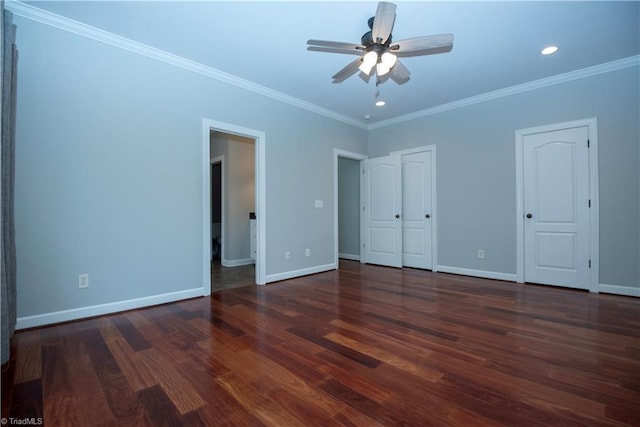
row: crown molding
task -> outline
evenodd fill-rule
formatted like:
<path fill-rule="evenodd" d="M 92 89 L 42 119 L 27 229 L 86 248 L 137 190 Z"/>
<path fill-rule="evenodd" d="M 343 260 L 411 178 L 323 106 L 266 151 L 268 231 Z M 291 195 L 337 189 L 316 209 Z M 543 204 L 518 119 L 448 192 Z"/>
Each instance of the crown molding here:
<path fill-rule="evenodd" d="M 640 66 L 640 55 L 625 58 L 545 78 L 506 88 L 459 100 L 400 116 L 390 119 L 370 124 L 366 130 L 372 130 L 389 126 L 468 106 L 525 92 L 546 87 L 627 68 L 635 66 Z"/>
<path fill-rule="evenodd" d="M 179 67 L 208 77 L 282 102 L 362 129 L 367 129 L 367 124 L 330 110 L 230 74 L 202 64 L 129 39 L 53 13 L 30 5 L 17 0 L 5 0 L 4 7 L 16 15 L 53 27 L 129 51 L 147 57 Z"/>
<path fill-rule="evenodd" d="M 3 7 L 19 16 L 107 44 L 197 73 L 208 77 L 326 117 L 331 119 L 369 131 L 413 120 L 468 106 L 550 86 L 635 66 L 640 66 L 640 55 L 609 62 L 521 84 L 444 104 L 374 123 L 365 123 L 297 98 L 199 63 L 85 24 L 35 7 L 18 0 L 6 0 Z"/>

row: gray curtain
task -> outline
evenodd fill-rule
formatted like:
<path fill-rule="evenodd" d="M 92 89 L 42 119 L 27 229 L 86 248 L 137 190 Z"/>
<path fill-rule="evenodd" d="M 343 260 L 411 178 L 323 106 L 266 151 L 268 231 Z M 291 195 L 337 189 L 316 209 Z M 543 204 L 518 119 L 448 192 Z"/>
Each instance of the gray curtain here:
<path fill-rule="evenodd" d="M 0 200 L 1 222 L 1 313 L 1 359 L 2 365 L 10 360 L 10 340 L 15 330 L 16 318 L 16 261 L 14 215 L 15 148 L 16 91 L 17 81 L 17 51 L 15 43 L 16 27 L 13 23 L 12 14 L 3 8 L 2 49 L 2 91 L 1 158 L 1 196 Z"/>

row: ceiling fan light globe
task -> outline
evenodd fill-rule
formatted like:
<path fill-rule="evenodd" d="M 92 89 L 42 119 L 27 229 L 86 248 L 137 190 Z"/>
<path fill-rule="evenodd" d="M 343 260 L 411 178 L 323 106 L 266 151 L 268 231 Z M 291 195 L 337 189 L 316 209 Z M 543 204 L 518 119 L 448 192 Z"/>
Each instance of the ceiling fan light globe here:
<path fill-rule="evenodd" d="M 365 64 L 370 67 L 373 67 L 378 61 L 378 56 L 376 52 L 374 51 L 369 51 L 364 55 L 363 60 L 363 64 Z"/>
<path fill-rule="evenodd" d="M 390 69 L 395 65 L 397 61 L 397 56 L 389 52 L 384 52 L 381 57 L 381 61 L 384 65 Z"/>
<path fill-rule="evenodd" d="M 358 67 L 360 71 L 367 75 L 370 75 L 372 69 L 375 64 L 368 64 L 363 61 L 361 65 Z"/>
<path fill-rule="evenodd" d="M 390 69 L 388 66 L 381 62 L 376 65 L 376 72 L 378 76 L 382 76 L 388 73 L 389 73 Z"/>

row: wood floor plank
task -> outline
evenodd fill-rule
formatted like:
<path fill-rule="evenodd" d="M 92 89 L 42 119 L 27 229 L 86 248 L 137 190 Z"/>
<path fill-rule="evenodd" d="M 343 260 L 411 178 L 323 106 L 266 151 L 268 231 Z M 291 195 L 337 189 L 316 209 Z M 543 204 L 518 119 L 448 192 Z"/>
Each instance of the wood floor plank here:
<path fill-rule="evenodd" d="M 109 406 L 115 417 L 122 423 L 133 425 L 137 423 L 142 424 L 146 424 L 144 415 L 134 392 L 102 337 L 99 331 L 94 331 L 90 334 L 92 345 L 88 352 L 97 377 L 104 392 Z"/>
<path fill-rule="evenodd" d="M 38 330 L 27 331 L 16 336 L 16 347 L 17 349 L 15 371 L 13 382 L 17 384 L 34 380 L 41 378 L 42 374 L 42 368 L 40 334 Z"/>
<path fill-rule="evenodd" d="M 249 286 L 220 290 L 207 297 L 17 332 L 11 347 L 12 360 L 2 371 L 2 417 L 42 417 L 44 425 L 201 426 L 461 426 L 639 426 L 640 422 L 640 299 L 408 269 L 395 269 L 340 260 L 339 269 L 262 286 Z"/>
<path fill-rule="evenodd" d="M 178 366 L 181 373 L 192 385 L 194 390 L 208 403 L 196 410 L 204 421 L 209 425 L 223 425 L 238 411 L 244 412 L 244 408 L 236 401 L 216 382 L 216 378 L 223 375 L 218 375 L 210 370 L 205 364 L 198 363 L 196 359 L 189 363 L 184 363 Z M 225 374 L 232 372 L 227 369 Z"/>
<path fill-rule="evenodd" d="M 332 363 L 341 356 L 328 351 L 324 351 L 319 354 L 323 363 L 319 368 L 326 374 L 324 381 L 331 379 L 335 379 L 345 386 L 375 402 L 381 404 L 391 397 L 392 392 L 382 384 L 377 381 L 373 381 L 370 376 L 363 372 L 366 368 L 352 364 L 345 366 L 340 363 Z"/>
<path fill-rule="evenodd" d="M 105 338 L 105 341 L 112 355 L 133 391 L 136 392 L 157 385 L 158 383 L 150 371 L 140 360 L 138 356 L 127 341 L 120 335 L 119 331 L 108 328 L 103 328 L 101 332 Z"/>
<path fill-rule="evenodd" d="M 71 384 L 73 392 L 77 398 L 79 408 L 91 408 L 91 411 L 83 410 L 78 411 L 79 425 L 112 425 L 118 422 L 108 403 L 107 397 L 97 376 L 89 356 L 85 354 L 72 358 L 68 366 Z"/>
<path fill-rule="evenodd" d="M 49 420 L 63 420 L 66 425 L 80 425 L 81 421 L 80 408 L 77 395 L 72 387 L 71 378 L 68 360 L 65 357 L 63 344 L 58 340 L 53 344 L 46 345 L 42 347 L 43 376 L 42 381 L 44 407 L 43 408 L 43 418 Z"/>
<path fill-rule="evenodd" d="M 42 388 L 42 383 L 40 379 L 36 379 L 29 381 L 20 383 L 15 385 L 13 389 L 12 398 L 13 398 L 11 408 L 9 414 L 3 414 L 3 418 L 30 419 L 43 420 L 44 414 L 44 408 Z"/>
<path fill-rule="evenodd" d="M 125 315 L 119 316 L 115 315 L 110 320 L 115 326 L 134 352 L 144 350 L 150 348 L 151 346 L 148 340 L 142 336 L 138 330 Z"/>
<path fill-rule="evenodd" d="M 436 382 L 442 377 L 442 373 L 418 365 L 374 346 L 369 345 L 336 333 L 331 333 L 324 336 L 328 339 L 332 341 L 368 355 L 385 363 L 429 381 Z"/>
<path fill-rule="evenodd" d="M 161 387 L 156 385 L 156 386 L 141 390 L 137 392 L 138 399 L 144 409 L 147 418 L 153 426 L 163 426 L 170 427 L 187 425 L 182 423 L 183 419 L 173 404 L 171 399 L 168 398 Z"/>
<path fill-rule="evenodd" d="M 217 378 L 216 380 L 224 390 L 243 406 L 243 408 L 257 418 L 266 425 L 275 426 L 283 426 L 292 425 L 289 414 L 281 409 L 280 407 L 263 393 L 256 392 L 256 389 L 245 383 L 234 374 L 230 374 Z"/>
<path fill-rule="evenodd" d="M 175 368 L 172 364 L 168 362 L 156 348 L 151 348 L 137 353 L 142 364 L 146 366 L 162 389 L 171 399 L 180 413 L 184 414 L 188 412 L 193 411 L 205 405 L 205 403 L 201 396 L 194 390 L 192 386 Z"/>
<path fill-rule="evenodd" d="M 290 328 L 289 331 L 298 336 L 317 345 L 341 355 L 365 366 L 370 368 L 374 368 L 378 366 L 383 362 L 358 351 L 338 343 L 336 343 L 321 336 L 316 335 L 314 332 L 307 329 L 299 328 Z"/>

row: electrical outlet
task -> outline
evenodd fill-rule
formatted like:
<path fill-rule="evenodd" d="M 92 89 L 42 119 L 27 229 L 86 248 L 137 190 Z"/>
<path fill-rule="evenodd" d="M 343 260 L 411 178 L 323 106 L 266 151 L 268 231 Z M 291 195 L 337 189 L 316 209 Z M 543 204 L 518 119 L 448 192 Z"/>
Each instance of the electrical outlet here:
<path fill-rule="evenodd" d="M 485 251 L 483 250 L 478 250 L 477 253 L 477 258 L 480 259 L 484 259 L 485 257 Z"/>
<path fill-rule="evenodd" d="M 88 288 L 89 286 L 89 274 L 80 274 L 78 277 L 78 288 L 82 289 L 84 288 Z"/>
<path fill-rule="evenodd" d="M 305 251 L 305 255 L 306 257 L 310 257 L 310 248 L 307 248 Z"/>
<path fill-rule="evenodd" d="M 285 254 L 285 259 L 288 260 L 291 258 L 291 254 L 290 251 L 286 251 Z"/>

